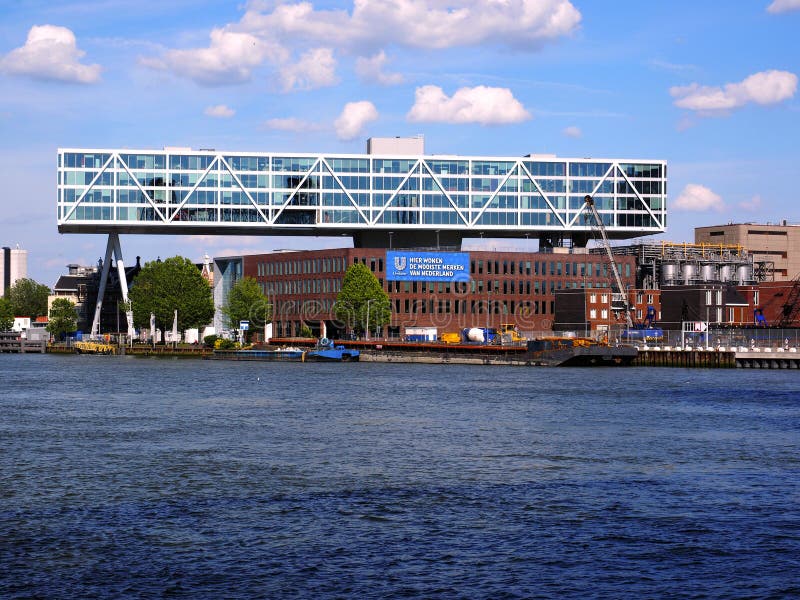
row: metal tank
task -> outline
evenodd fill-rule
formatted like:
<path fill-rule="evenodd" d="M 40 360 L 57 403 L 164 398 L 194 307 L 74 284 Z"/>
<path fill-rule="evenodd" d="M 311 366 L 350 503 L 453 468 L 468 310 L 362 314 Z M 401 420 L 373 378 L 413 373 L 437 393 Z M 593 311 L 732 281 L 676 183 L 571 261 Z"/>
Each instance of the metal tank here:
<path fill-rule="evenodd" d="M 661 266 L 661 284 L 666 285 L 673 284 L 677 278 L 678 269 L 678 265 L 673 262 L 664 262 Z"/>
<path fill-rule="evenodd" d="M 696 278 L 697 268 L 695 264 L 687 262 L 682 265 L 682 275 L 684 283 L 688 285 Z"/>
<path fill-rule="evenodd" d="M 742 264 L 737 267 L 737 279 L 740 285 L 742 285 L 752 280 L 752 270 L 750 264 Z"/>
<path fill-rule="evenodd" d="M 716 270 L 714 264 L 710 263 L 703 263 L 700 268 L 700 277 L 704 283 L 705 282 L 716 281 Z"/>
<path fill-rule="evenodd" d="M 729 282 L 732 280 L 733 270 L 733 266 L 729 264 L 721 264 L 719 268 L 719 280 L 723 282 Z"/>

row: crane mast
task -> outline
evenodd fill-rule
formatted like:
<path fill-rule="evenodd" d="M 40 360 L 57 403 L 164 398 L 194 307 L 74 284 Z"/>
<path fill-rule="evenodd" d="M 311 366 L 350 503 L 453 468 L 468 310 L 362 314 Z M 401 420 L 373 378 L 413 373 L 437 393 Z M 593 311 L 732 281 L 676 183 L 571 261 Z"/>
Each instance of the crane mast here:
<path fill-rule="evenodd" d="M 612 253 L 611 248 L 604 225 L 597 210 L 592 196 L 586 195 L 584 199 L 587 212 L 591 215 L 601 236 L 602 244 L 609 259 L 615 282 L 623 298 L 624 313 L 626 324 L 629 329 L 633 327 L 629 302 L 626 291 L 623 285 L 621 277 Z"/>

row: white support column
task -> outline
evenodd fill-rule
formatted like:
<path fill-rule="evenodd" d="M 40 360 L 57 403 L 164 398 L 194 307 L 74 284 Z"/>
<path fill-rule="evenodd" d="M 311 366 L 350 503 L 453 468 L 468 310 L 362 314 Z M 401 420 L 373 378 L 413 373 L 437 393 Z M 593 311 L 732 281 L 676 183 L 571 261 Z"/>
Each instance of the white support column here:
<path fill-rule="evenodd" d="M 99 335 L 101 310 L 106 286 L 110 269 L 110 265 L 113 248 L 113 239 L 117 234 L 109 234 L 104 261 L 102 267 L 100 283 L 98 291 L 95 313 L 92 326 L 91 335 L 93 337 Z"/>
<path fill-rule="evenodd" d="M 118 234 L 114 233 L 109 235 L 109 240 L 113 245 L 113 250 L 117 265 L 118 273 L 123 303 L 128 307 L 128 288 L 120 242 Z M 132 339 L 135 334 L 133 323 L 133 317 L 132 310 L 126 310 L 126 318 L 128 330 L 128 338 Z"/>

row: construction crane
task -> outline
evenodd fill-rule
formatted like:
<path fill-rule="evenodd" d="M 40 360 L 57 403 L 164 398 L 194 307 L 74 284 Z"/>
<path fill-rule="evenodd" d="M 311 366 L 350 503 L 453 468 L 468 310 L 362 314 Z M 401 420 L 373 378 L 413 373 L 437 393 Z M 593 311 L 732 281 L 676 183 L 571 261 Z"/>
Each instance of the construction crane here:
<path fill-rule="evenodd" d="M 633 328 L 630 306 L 625 288 L 624 288 L 620 274 L 612 253 L 611 248 L 606 232 L 605 227 L 597 210 L 593 199 L 591 195 L 586 195 L 584 199 L 586 210 L 594 221 L 595 227 L 600 233 L 602 244 L 608 256 L 616 285 L 623 299 L 623 310 L 626 323 L 628 329 Z"/>

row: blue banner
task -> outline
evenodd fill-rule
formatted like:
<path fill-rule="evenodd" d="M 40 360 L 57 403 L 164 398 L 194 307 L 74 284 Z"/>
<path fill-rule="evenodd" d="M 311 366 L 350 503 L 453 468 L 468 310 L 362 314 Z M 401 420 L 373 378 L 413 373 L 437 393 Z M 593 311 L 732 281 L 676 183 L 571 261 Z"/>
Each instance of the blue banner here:
<path fill-rule="evenodd" d="M 470 262 L 469 253 L 436 252 L 394 251 L 386 251 L 386 279 L 392 281 L 439 281 L 443 282 L 462 281 L 470 281 Z"/>

